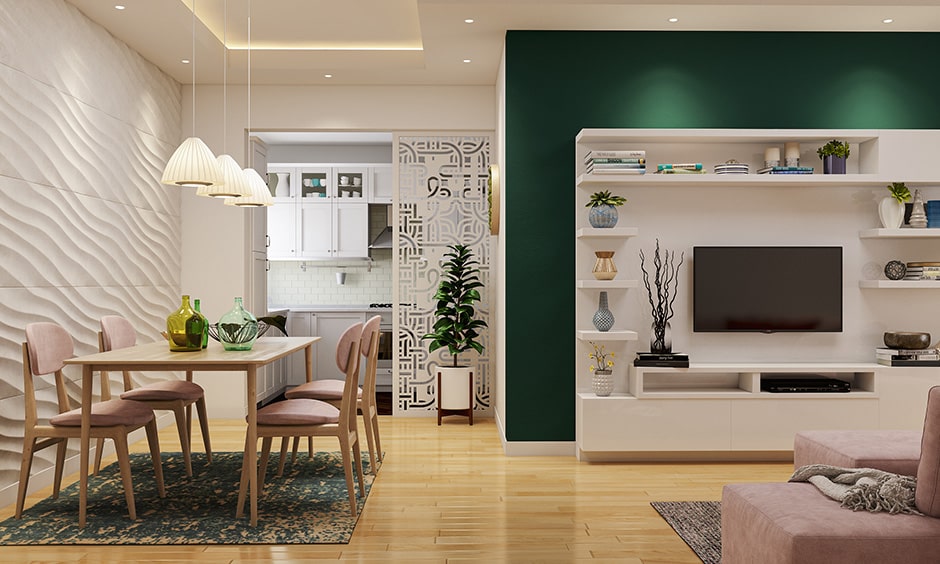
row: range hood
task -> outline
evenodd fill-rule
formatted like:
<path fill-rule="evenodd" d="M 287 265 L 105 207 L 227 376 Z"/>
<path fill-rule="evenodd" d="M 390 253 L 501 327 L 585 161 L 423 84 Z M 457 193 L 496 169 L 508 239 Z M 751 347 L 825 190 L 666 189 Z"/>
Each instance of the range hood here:
<path fill-rule="evenodd" d="M 391 249 L 393 246 L 393 234 L 391 224 L 391 216 L 392 206 L 387 204 L 386 209 L 386 225 L 383 230 L 379 233 L 369 246 L 370 249 Z"/>

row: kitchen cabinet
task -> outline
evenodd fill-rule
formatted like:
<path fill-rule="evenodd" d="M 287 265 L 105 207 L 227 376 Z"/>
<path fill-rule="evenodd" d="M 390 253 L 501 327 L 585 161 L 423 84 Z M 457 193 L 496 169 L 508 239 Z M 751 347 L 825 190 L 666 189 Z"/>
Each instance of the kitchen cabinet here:
<path fill-rule="evenodd" d="M 295 254 L 296 258 L 356 258 L 368 256 L 368 204 L 364 203 L 332 202 L 324 202 L 308 203 L 300 204 L 298 226 L 297 249 Z"/>
<path fill-rule="evenodd" d="M 373 203 L 392 204 L 394 189 L 393 166 L 389 165 L 374 165 L 369 167 L 370 179 L 369 203 Z"/>

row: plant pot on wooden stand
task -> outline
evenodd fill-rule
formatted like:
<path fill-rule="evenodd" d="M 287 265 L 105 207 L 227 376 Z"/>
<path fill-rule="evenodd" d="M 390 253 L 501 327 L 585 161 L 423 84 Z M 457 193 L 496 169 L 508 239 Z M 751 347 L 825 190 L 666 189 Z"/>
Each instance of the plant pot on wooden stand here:
<path fill-rule="evenodd" d="M 440 425 L 443 416 L 454 415 L 461 415 L 469 418 L 469 424 L 473 426 L 473 371 L 471 367 L 460 366 L 456 367 L 437 367 L 438 398 L 438 425 Z"/>

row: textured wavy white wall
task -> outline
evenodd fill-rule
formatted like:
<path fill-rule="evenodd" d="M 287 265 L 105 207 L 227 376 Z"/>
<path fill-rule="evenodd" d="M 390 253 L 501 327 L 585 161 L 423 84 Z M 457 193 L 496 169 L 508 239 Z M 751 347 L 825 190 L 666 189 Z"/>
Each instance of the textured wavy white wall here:
<path fill-rule="evenodd" d="M 74 337 L 77 355 L 97 350 L 98 319 L 105 314 L 126 315 L 137 327 L 143 341 L 156 338 L 167 314 L 178 302 L 181 260 L 180 192 L 159 183 L 162 167 L 180 139 L 181 86 L 63 0 L 0 0 L 0 503 L 15 493 L 23 437 L 23 376 L 21 348 L 26 323 L 48 320 L 62 324 Z M 48 387 L 39 391 L 42 414 L 54 410 L 54 397 Z M 54 449 L 37 456 L 33 472 L 47 468 Z M 66 370 L 70 379 L 81 377 L 78 371 Z"/>

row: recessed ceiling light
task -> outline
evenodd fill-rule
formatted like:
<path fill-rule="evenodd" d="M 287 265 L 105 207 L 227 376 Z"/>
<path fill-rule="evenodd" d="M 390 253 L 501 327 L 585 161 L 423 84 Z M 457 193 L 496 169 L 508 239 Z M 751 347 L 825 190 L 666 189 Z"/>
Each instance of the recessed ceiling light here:
<path fill-rule="evenodd" d="M 470 59 L 463 59 L 463 63 L 470 63 L 473 61 Z"/>
<path fill-rule="evenodd" d="M 883 20 L 884 25 L 885 24 L 888 24 L 893 23 L 894 20 L 890 18 L 887 18 Z"/>
<path fill-rule="evenodd" d="M 328 79 L 333 77 L 333 75 L 331 74 L 324 74 L 324 78 L 326 78 Z"/>
<path fill-rule="evenodd" d="M 474 19 L 469 18 L 464 20 L 465 23 L 470 24 L 474 23 Z"/>
<path fill-rule="evenodd" d="M 675 23 L 679 21 L 678 18 L 674 17 L 670 18 L 667 20 L 671 23 Z"/>
<path fill-rule="evenodd" d="M 183 59 L 180 61 L 184 64 L 190 64 L 191 61 L 188 59 Z"/>
<path fill-rule="evenodd" d="M 120 5 L 116 5 L 113 7 L 117 10 L 124 10 L 126 6 L 118 4 Z"/>

